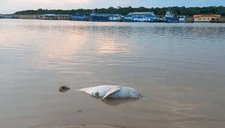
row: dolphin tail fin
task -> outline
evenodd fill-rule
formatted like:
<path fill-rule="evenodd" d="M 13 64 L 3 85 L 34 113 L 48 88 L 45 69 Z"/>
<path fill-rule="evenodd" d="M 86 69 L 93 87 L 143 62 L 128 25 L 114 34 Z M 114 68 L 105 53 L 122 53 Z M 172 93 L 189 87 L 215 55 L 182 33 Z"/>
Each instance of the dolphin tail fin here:
<path fill-rule="evenodd" d="M 92 95 L 92 93 L 94 90 L 95 89 L 91 87 L 89 88 L 85 88 L 77 89 L 77 91 L 81 91 L 86 93 Z"/>

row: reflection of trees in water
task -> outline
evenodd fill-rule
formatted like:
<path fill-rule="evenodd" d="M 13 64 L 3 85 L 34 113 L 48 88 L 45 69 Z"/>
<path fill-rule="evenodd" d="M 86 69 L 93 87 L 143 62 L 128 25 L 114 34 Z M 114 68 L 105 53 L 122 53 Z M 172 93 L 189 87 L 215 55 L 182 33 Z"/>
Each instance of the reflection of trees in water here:
<path fill-rule="evenodd" d="M 214 36 L 212 37 L 219 36 L 223 35 L 223 37 L 224 37 L 225 27 L 192 27 L 193 31 L 193 33 L 194 33 L 200 36 L 200 37 L 204 36 L 202 37 L 211 37 Z"/>
<path fill-rule="evenodd" d="M 162 25 L 159 27 L 152 27 L 152 32 L 150 33 L 160 37 L 164 37 L 168 38 L 168 37 L 180 39 L 193 39 L 200 38 L 204 39 L 208 38 L 211 39 L 216 37 L 217 38 L 222 38 L 224 37 L 225 27 L 212 27 L 211 24 L 204 23 L 200 24 L 201 23 L 192 24 L 192 22 L 189 26 L 189 24 L 183 24 L 179 23 L 181 24 L 170 24 Z M 178 26 L 175 26 L 176 25 Z"/>

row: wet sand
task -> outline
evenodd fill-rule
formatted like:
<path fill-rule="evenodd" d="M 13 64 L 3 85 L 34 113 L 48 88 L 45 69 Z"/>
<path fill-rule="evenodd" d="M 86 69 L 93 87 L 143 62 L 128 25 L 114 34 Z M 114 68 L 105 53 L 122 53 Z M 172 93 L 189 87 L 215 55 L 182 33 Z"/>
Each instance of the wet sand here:
<path fill-rule="evenodd" d="M 95 124 L 93 125 L 71 125 L 67 126 L 53 127 L 56 128 L 123 128 L 118 126 L 104 125 L 99 124 Z"/>

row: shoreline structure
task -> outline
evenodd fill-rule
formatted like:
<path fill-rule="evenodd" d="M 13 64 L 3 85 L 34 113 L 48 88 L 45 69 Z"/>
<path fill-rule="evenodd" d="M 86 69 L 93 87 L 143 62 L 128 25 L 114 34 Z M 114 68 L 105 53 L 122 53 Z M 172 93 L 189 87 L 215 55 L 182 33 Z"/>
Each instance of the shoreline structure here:
<path fill-rule="evenodd" d="M 46 20 L 71 20 L 69 15 L 59 15 L 58 14 L 59 18 L 51 19 L 42 19 L 44 18 L 40 16 L 42 16 L 41 14 L 35 15 L 24 15 L 8 14 L 2 14 L 2 16 L 0 18 L 3 19 L 31 19 Z M 212 20 L 206 22 L 217 23 L 224 23 L 225 19 L 224 17 L 220 17 L 222 18 L 216 18 Z M 194 22 L 194 17 L 187 17 L 185 18 L 186 22 L 186 23 L 190 23 Z M 76 19 L 78 20 L 72 20 L 75 21 L 92 21 L 90 20 L 82 20 Z M 165 22 L 160 20 L 159 20 L 157 21 L 149 21 L 152 22 Z M 122 21 L 118 21 L 121 22 L 129 22 L 131 21 L 120 20 Z M 102 22 L 109 22 L 107 21 L 99 21 Z M 97 20 L 96 22 L 98 22 Z M 203 20 L 202 22 L 204 22 Z"/>
<path fill-rule="evenodd" d="M 41 8 L 37 10 L 28 10 L 18 11 L 13 14 L 0 14 L 0 18 L 21 19 L 31 19 L 54 20 L 65 20 L 86 21 L 99 21 L 103 22 L 107 21 L 126 22 L 177 22 L 205 22 L 222 23 L 225 19 L 225 12 L 222 11 L 225 7 L 221 6 L 197 7 L 184 7 L 186 6 L 178 7 L 179 6 L 165 7 L 147 8 L 143 7 L 133 8 L 130 6 L 128 7 L 120 7 L 116 8 L 112 7 L 107 8 L 93 9 L 60 10 L 61 9 L 55 10 L 43 9 Z M 202 17 L 195 17 L 200 16 Z"/>

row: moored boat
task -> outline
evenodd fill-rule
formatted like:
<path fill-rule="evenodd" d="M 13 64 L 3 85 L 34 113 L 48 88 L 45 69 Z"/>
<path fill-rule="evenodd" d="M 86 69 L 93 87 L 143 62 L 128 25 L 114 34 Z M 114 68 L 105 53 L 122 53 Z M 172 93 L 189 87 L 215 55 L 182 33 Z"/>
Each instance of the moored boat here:
<path fill-rule="evenodd" d="M 169 22 L 174 22 L 178 23 L 179 22 L 179 18 L 175 17 L 175 15 L 171 13 L 173 12 L 169 9 L 170 10 L 166 11 L 166 13 L 165 17 L 161 20 Z"/>
<path fill-rule="evenodd" d="M 225 23 L 225 18 L 218 18 L 210 20 L 211 23 Z"/>
<path fill-rule="evenodd" d="M 177 17 L 173 14 L 171 10 L 169 9 L 170 10 L 166 11 L 166 15 L 165 16 L 162 20 L 163 21 L 173 23 L 180 23 L 178 22 L 185 23 L 186 21 L 186 17 L 183 15 L 181 15 Z"/>

